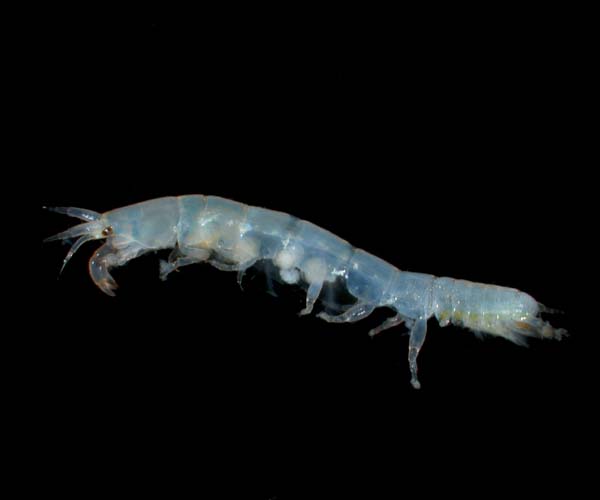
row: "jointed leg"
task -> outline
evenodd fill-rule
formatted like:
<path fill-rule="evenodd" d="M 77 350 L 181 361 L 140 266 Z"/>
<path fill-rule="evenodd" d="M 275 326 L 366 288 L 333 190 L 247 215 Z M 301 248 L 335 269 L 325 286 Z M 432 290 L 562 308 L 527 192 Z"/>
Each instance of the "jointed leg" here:
<path fill-rule="evenodd" d="M 427 319 L 421 318 L 416 321 L 410 333 L 409 348 L 409 363 L 411 374 L 411 384 L 416 389 L 420 389 L 420 383 L 417 376 L 417 358 L 420 350 L 425 340 L 427 324 Z"/>
<path fill-rule="evenodd" d="M 160 273 L 159 275 L 161 280 L 166 280 L 169 274 L 181 267 L 188 265 L 206 261 L 210 255 L 210 251 L 203 249 L 185 248 L 184 250 L 177 248 L 175 248 L 168 257 L 168 261 L 160 261 Z"/>
<path fill-rule="evenodd" d="M 323 282 L 314 282 L 309 285 L 307 292 L 306 303 L 306 307 L 298 315 L 306 315 L 311 313 L 313 309 L 314 305 L 320 294 L 323 287 Z"/>
<path fill-rule="evenodd" d="M 109 272 L 109 269 L 115 265 L 117 261 L 117 255 L 114 249 L 108 244 L 104 244 L 93 254 L 89 261 L 89 272 L 92 279 L 97 286 L 105 293 L 111 296 L 115 296 L 114 290 L 119 287 Z"/>
<path fill-rule="evenodd" d="M 216 260 L 213 260 L 210 262 L 212 266 L 221 271 L 225 271 L 229 272 L 233 271 L 237 271 L 237 280 L 238 284 L 242 289 L 242 283 L 243 277 L 247 269 L 256 263 L 256 258 L 243 263 L 233 264 L 222 263 Z"/>
<path fill-rule="evenodd" d="M 318 317 L 326 321 L 334 323 L 351 322 L 356 322 L 366 317 L 372 313 L 375 308 L 373 305 L 359 302 L 353 305 L 347 310 L 339 315 L 332 315 L 322 312 L 318 314 Z"/>
<path fill-rule="evenodd" d="M 104 293 L 113 296 L 115 295 L 114 290 L 119 287 L 108 271 L 112 268 L 121 266 L 142 253 L 144 249 L 133 244 L 124 248 L 116 249 L 109 243 L 104 243 L 92 256 L 89 261 L 89 271 L 93 281 Z"/>
<path fill-rule="evenodd" d="M 401 324 L 405 321 L 405 317 L 398 315 L 387 319 L 380 325 L 376 327 L 369 331 L 369 336 L 373 337 L 377 335 L 383 331 Z"/>

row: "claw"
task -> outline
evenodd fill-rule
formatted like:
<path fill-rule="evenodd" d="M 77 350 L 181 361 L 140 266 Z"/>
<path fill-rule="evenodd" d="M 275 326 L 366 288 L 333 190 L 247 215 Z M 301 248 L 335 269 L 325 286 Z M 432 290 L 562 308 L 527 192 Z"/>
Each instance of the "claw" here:
<path fill-rule="evenodd" d="M 115 292 L 114 292 L 118 287 L 117 283 L 111 278 L 109 280 L 108 278 L 98 283 L 96 283 L 99 288 L 105 293 L 110 296 L 116 296 Z"/>
<path fill-rule="evenodd" d="M 110 296 L 115 296 L 114 290 L 119 287 L 109 272 L 109 268 L 111 264 L 111 258 L 114 262 L 115 251 L 109 244 L 105 244 L 93 254 L 89 262 L 89 272 L 92 279 L 96 285 L 105 293 Z"/>

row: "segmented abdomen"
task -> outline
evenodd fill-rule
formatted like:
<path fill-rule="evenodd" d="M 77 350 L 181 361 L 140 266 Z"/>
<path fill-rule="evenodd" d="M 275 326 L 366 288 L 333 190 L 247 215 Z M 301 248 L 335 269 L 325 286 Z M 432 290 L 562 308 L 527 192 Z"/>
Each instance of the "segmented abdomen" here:
<path fill-rule="evenodd" d="M 539 318 L 541 307 L 536 300 L 527 294 L 516 289 L 449 278 L 436 278 L 434 288 L 434 314 L 442 326 L 451 323 L 465 327 L 477 332 L 486 333 L 504 337 L 516 343 L 523 344 L 526 337 L 555 337 L 559 338 L 564 334 L 564 330 L 555 330 L 550 325 Z"/>
<path fill-rule="evenodd" d="M 215 252 L 216 256 L 226 262 L 238 264 L 248 261 L 266 259 L 272 260 L 280 270 L 281 278 L 288 283 L 297 283 L 302 276 L 308 283 L 334 280 L 338 276 L 343 276 L 354 249 L 348 242 L 313 224 L 288 214 L 258 207 L 248 206 L 234 201 L 212 196 L 207 197 L 193 195 L 180 197 L 181 211 L 178 240 L 180 247 L 204 248 Z"/>

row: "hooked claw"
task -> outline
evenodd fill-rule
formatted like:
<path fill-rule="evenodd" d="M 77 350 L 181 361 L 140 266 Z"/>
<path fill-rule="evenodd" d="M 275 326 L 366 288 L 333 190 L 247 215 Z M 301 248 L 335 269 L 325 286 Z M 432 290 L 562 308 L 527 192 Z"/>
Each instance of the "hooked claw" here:
<path fill-rule="evenodd" d="M 100 282 L 97 282 L 96 285 L 105 293 L 110 296 L 114 296 L 116 295 L 114 291 L 119 287 L 112 277 L 109 278 L 104 280 Z"/>
<path fill-rule="evenodd" d="M 89 272 L 92 279 L 98 288 L 108 295 L 111 296 L 115 296 L 114 290 L 118 289 L 118 286 L 116 282 L 109 272 L 109 268 L 114 265 L 115 255 L 114 250 L 109 244 L 105 244 L 94 253 L 90 259 L 89 264 Z"/>

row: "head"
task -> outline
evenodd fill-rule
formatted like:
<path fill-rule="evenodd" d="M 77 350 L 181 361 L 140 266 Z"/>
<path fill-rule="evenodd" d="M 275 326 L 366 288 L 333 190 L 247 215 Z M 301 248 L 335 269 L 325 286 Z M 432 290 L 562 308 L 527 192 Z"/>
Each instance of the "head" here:
<path fill-rule="evenodd" d="M 166 197 L 135 204 L 109 211 L 102 214 L 84 209 L 69 207 L 47 208 L 50 210 L 86 221 L 43 241 L 51 241 L 78 238 L 72 246 L 64 260 L 61 272 L 68 262 L 84 242 L 95 240 L 106 239 L 109 241 L 95 252 L 90 260 L 89 267 L 90 274 L 95 283 L 106 293 L 113 295 L 112 291 L 116 286 L 108 271 L 112 267 L 119 266 L 146 251 L 174 247 L 177 241 L 177 228 L 179 220 L 179 208 L 177 198 Z"/>

